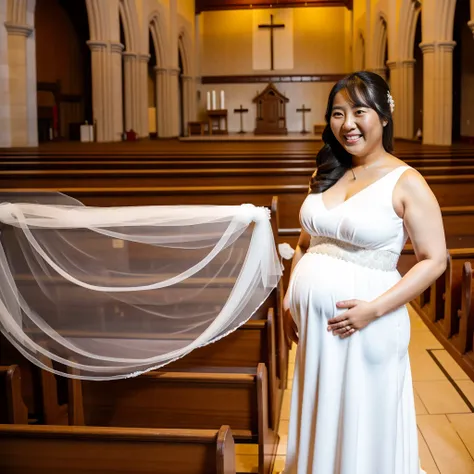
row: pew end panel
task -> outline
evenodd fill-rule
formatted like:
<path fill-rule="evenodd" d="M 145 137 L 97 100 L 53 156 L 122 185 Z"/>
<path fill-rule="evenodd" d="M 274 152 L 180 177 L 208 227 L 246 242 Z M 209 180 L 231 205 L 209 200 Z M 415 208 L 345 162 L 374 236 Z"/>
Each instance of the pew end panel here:
<path fill-rule="evenodd" d="M 23 401 L 22 395 L 21 378 L 20 368 L 16 365 L 9 366 L 0 366 L 0 423 L 8 424 L 28 424 L 28 410 Z"/>
<path fill-rule="evenodd" d="M 0 365 L 18 365 L 21 375 L 21 388 L 22 398 L 27 407 L 28 417 L 31 421 L 38 423 L 53 424 L 67 424 L 67 405 L 59 400 L 62 389 L 62 385 L 58 387 L 58 382 L 62 383 L 65 382 L 49 371 L 41 369 L 25 358 L 4 336 L 0 334 Z M 51 361 L 45 357 L 42 362 L 51 368 Z M 67 393 L 62 397 L 67 400 Z"/>
<path fill-rule="evenodd" d="M 474 248 L 462 248 L 460 249 L 453 249 L 449 250 L 449 256 L 447 262 L 445 297 L 444 320 L 443 326 L 445 335 L 448 339 L 459 334 L 460 328 L 460 319 L 462 300 L 463 267 L 466 261 L 474 263 Z"/>
<path fill-rule="evenodd" d="M 465 262 L 463 266 L 461 293 L 461 307 L 458 311 L 459 323 L 459 333 L 455 338 L 455 342 L 462 355 L 473 350 L 474 338 L 474 280 L 473 267 L 471 262 Z"/>

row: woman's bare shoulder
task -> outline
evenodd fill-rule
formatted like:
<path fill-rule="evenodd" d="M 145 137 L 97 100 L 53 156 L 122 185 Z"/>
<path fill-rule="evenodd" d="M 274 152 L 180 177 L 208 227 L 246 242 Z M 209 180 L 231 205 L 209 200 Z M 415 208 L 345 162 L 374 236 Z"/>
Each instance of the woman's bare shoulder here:
<path fill-rule="evenodd" d="M 390 154 L 388 154 L 384 163 L 388 170 L 389 169 L 395 169 L 402 166 L 410 166 L 407 163 L 395 156 Z"/>

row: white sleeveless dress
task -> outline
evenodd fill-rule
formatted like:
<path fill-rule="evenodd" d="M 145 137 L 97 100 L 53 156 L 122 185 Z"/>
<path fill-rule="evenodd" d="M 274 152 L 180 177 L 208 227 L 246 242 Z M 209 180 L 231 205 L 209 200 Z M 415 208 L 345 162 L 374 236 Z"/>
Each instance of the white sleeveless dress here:
<path fill-rule="evenodd" d="M 408 347 L 410 335 L 410 323 L 407 310 L 404 306 L 382 317 L 344 340 L 327 331 L 327 321 L 345 311 L 335 308 L 338 301 L 352 299 L 371 301 L 397 283 L 401 278 L 396 268 L 398 258 L 407 238 L 402 219 L 394 212 L 392 201 L 393 188 L 408 166 L 400 166 L 341 204 L 331 209 L 326 208 L 321 194 L 308 194 L 300 210 L 301 226 L 312 236 L 309 250 L 296 265 L 289 284 L 290 309 L 299 331 L 291 407 L 285 474 L 420 474 L 416 419 Z"/>

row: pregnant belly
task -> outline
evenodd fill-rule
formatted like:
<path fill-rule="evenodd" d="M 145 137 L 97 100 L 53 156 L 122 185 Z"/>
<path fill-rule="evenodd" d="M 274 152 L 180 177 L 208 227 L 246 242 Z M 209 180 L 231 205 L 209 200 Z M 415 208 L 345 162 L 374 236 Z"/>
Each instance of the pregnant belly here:
<path fill-rule="evenodd" d="M 306 254 L 299 262 L 294 271 L 290 283 L 290 306 L 292 315 L 301 331 L 316 331 L 319 335 L 315 334 L 316 340 L 321 336 L 331 338 L 335 337 L 331 334 L 326 332 L 327 320 L 341 314 L 347 310 L 336 309 L 336 303 L 343 300 L 356 299 L 367 301 L 372 301 L 397 283 L 401 276 L 396 272 L 388 272 L 372 269 L 324 255 L 316 254 Z M 406 352 L 409 340 L 409 321 L 406 308 L 402 307 L 371 323 L 357 334 L 362 339 L 363 357 L 368 361 L 377 364 L 392 356 L 395 351 L 401 354 Z"/>
<path fill-rule="evenodd" d="M 400 278 L 399 273 L 376 270 L 326 255 L 309 253 L 303 256 L 294 270 L 290 283 L 290 297 L 292 302 L 297 304 L 311 299 L 313 306 L 319 306 L 319 311 L 326 312 L 333 312 L 337 301 L 351 299 L 372 300 L 392 287 Z"/>

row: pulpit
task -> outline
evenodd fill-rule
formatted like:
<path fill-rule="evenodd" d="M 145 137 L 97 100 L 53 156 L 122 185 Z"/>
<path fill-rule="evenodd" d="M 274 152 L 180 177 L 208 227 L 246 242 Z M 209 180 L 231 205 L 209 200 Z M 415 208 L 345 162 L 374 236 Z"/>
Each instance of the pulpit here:
<path fill-rule="evenodd" d="M 256 117 L 256 127 L 254 133 L 257 135 L 271 134 L 269 135 L 282 135 L 287 134 L 286 117 L 286 105 L 289 101 L 275 86 L 272 82 L 252 100 L 257 105 Z"/>

